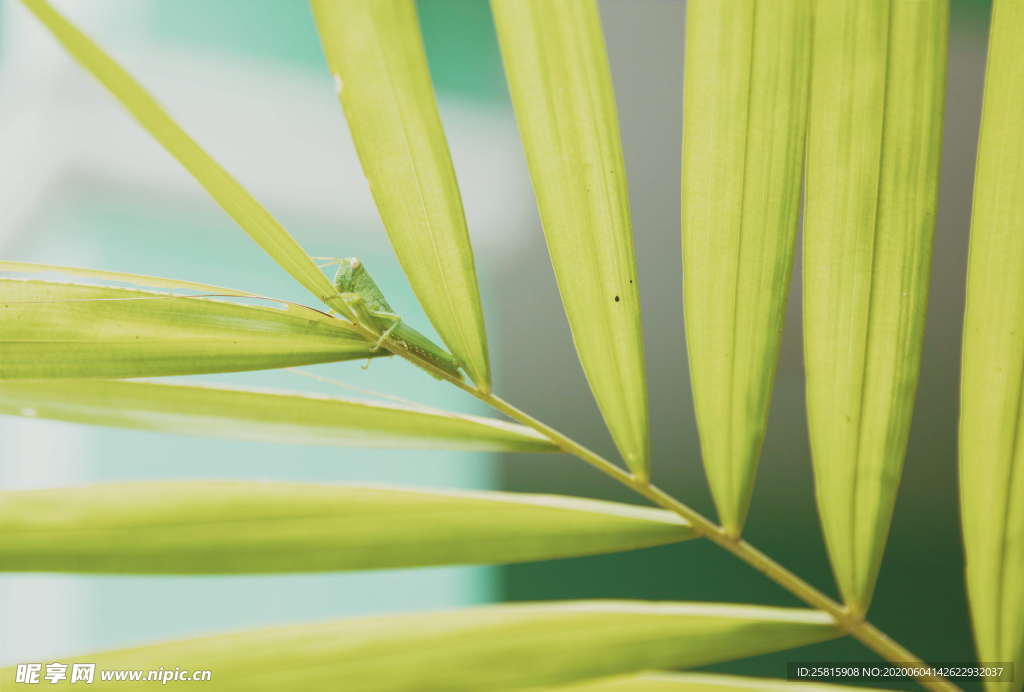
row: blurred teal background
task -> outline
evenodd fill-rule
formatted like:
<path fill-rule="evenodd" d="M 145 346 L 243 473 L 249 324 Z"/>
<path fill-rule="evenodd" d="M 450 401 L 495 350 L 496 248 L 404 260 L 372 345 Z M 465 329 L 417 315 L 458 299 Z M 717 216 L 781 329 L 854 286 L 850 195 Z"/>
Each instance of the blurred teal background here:
<path fill-rule="evenodd" d="M 127 65 L 203 143 L 261 198 L 314 255 L 363 257 L 401 315 L 421 315 L 383 234 L 350 142 L 306 3 L 240 0 L 90 0 L 61 7 Z M 0 249 L 4 258 L 195 279 L 306 303 L 311 299 L 226 217 L 173 161 L 136 126 L 93 81 L 65 58 L 19 5 L 3 3 L 0 84 L 5 109 L 0 121 L 8 218 L 0 227 Z M 458 606 L 500 599 L 493 567 L 421 569 L 333 575 L 161 578 L 26 575 L 0 576 L 0 665 L 219 630 L 348 615 Z M 179 477 L 378 482 L 433 487 L 484 488 L 496 486 L 495 455 L 484 454 L 319 448 L 191 438 L 10 418 L 0 420 L 0 487 L 9 489 Z M 486 3 L 464 13 L 457 3 L 426 3 L 423 14 L 432 57 L 453 77 L 440 83 L 446 119 L 456 124 L 452 147 L 472 179 L 517 151 L 512 123 L 496 138 L 492 103 L 501 91 L 500 70 Z M 376 360 L 365 372 L 357 362 L 308 369 L 349 383 L 454 410 L 480 412 L 480 404 L 397 360 Z M 474 195 L 467 212 L 496 236 L 526 208 L 522 193 L 506 201 L 496 193 L 517 186 L 503 182 L 500 168 L 489 172 L 494 194 Z M 353 394 L 288 372 L 192 378 L 342 395 Z M 492 55 L 491 71 L 450 69 L 483 49 Z M 429 332 L 429 324 L 420 316 L 416 326 Z M 494 290 L 484 271 L 484 293 Z"/>
<path fill-rule="evenodd" d="M 137 74 L 190 130 L 271 208 L 314 255 L 362 254 L 403 315 L 421 315 L 392 256 L 356 163 L 305 3 L 274 0 L 86 0 L 61 5 Z M 300 301 L 308 300 L 87 77 L 69 63 L 10 0 L 0 0 L 0 150 L 5 152 L 0 184 L 0 249 L 3 257 L 191 278 Z M 442 607 L 485 601 L 591 597 L 740 601 L 799 605 L 783 591 L 708 543 L 697 542 L 618 555 L 496 568 L 459 568 L 294 577 L 195 578 L 0 577 L 0 664 L 204 631 L 355 613 Z M 419 0 L 420 19 L 476 247 L 499 391 L 542 419 L 608 455 L 615 455 L 579 369 L 554 285 L 506 93 L 487 3 L 482 0 Z M 960 324 L 975 145 L 989 4 L 983 0 L 953 2 L 941 199 L 921 383 L 899 504 L 871 618 L 916 653 L 934 662 L 973 659 L 964 597 L 957 511 L 955 441 Z M 713 512 L 701 468 L 685 361 L 680 294 L 678 203 L 684 1 L 678 0 L 601 0 L 630 181 L 644 307 L 656 480 L 704 512 Z M 191 439 L 18 420 L 0 420 L 0 485 L 14 487 L 76 484 L 108 479 L 231 476 L 319 481 L 360 480 L 435 486 L 480 487 L 587 495 L 629 501 L 636 499 L 570 458 L 318 449 Z M 771 418 L 748 533 L 753 542 L 829 593 L 835 592 L 816 521 L 804 415 L 798 270 L 793 285 Z M 353 363 L 315 369 L 359 385 L 467 412 L 479 408 L 398 362 L 376 361 L 366 373 Z M 855 642 L 847 640 L 716 666 L 715 670 L 784 677 L 786 660 L 875 660 Z M 225 380 L 311 391 L 311 383 L 294 375 L 255 373 Z"/>

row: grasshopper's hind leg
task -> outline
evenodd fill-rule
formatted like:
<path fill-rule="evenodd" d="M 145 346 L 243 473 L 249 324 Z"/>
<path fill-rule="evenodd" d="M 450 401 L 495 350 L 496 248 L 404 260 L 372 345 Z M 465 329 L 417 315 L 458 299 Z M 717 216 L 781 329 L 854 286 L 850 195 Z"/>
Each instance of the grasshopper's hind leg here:
<path fill-rule="evenodd" d="M 394 318 L 392 324 L 382 333 L 374 344 L 370 349 L 373 352 L 378 351 L 394 330 L 398 327 L 402 319 L 394 315 L 387 315 L 387 317 Z M 363 370 L 368 370 L 372 359 L 368 358 L 366 362 L 362 367 Z M 385 315 L 377 315 L 381 317 Z"/>
<path fill-rule="evenodd" d="M 385 313 L 376 313 L 376 316 L 393 320 L 391 324 L 380 336 L 374 345 L 371 350 L 375 351 L 380 349 L 383 344 L 400 324 L 402 321 L 399 316 Z"/>

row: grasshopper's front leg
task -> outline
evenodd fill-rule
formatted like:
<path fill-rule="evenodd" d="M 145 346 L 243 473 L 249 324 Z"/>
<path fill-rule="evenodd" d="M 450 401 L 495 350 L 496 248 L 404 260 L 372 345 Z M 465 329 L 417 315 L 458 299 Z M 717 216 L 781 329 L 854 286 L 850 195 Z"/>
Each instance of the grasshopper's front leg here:
<path fill-rule="evenodd" d="M 399 326 L 402 320 L 399 316 L 392 313 L 374 311 L 369 308 L 364 297 L 355 293 L 341 293 L 341 298 L 351 310 L 358 323 L 371 331 L 379 333 L 379 337 L 370 350 L 377 351 Z M 381 332 L 380 321 L 387 321 L 391 324 Z"/>
<path fill-rule="evenodd" d="M 364 297 L 355 293 L 345 292 L 338 295 L 341 299 L 350 309 L 355 320 L 358 325 L 375 332 L 379 331 L 374 323 L 373 317 L 373 313 L 366 304 Z"/>

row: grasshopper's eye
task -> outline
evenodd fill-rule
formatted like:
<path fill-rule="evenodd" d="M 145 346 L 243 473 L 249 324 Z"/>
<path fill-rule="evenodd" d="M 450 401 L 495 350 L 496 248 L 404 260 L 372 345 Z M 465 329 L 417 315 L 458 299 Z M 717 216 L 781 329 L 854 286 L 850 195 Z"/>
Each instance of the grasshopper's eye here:
<path fill-rule="evenodd" d="M 359 259 L 357 258 L 350 258 L 349 263 L 351 268 L 353 269 L 357 269 L 359 268 L 361 263 Z"/>

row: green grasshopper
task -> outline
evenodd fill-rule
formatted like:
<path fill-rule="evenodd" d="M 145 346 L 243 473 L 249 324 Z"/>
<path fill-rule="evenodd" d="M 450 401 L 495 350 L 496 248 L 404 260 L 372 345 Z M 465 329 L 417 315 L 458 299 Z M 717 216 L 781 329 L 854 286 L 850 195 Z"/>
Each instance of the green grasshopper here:
<path fill-rule="evenodd" d="M 380 335 L 374 347 L 374 351 L 390 341 L 411 352 L 451 375 L 461 379 L 460 361 L 428 338 L 403 322 L 385 298 L 379 287 L 357 257 L 339 259 L 339 268 L 334 280 L 335 287 L 359 324 L 365 328 Z"/>

